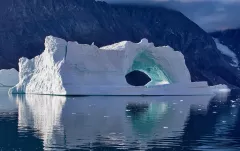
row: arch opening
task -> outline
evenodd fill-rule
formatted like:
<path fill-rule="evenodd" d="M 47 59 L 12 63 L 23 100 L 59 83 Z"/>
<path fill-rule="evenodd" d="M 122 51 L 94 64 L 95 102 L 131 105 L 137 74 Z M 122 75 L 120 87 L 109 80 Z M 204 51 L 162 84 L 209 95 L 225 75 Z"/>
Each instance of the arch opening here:
<path fill-rule="evenodd" d="M 145 86 L 147 84 L 151 81 L 151 79 L 147 74 L 143 72 L 138 70 L 133 70 L 135 71 L 130 72 L 125 76 L 127 83 L 133 86 Z"/>
<path fill-rule="evenodd" d="M 165 72 L 161 66 L 162 65 L 157 64 L 153 57 L 149 52 L 145 51 L 142 52 L 135 57 L 133 62 L 131 66 L 128 71 L 128 73 L 126 76 L 126 78 L 127 82 L 131 85 L 128 81 L 130 79 L 137 80 L 137 83 L 135 84 L 140 84 L 141 82 L 141 85 L 133 85 L 135 86 L 146 86 L 161 85 L 173 83 L 169 75 L 166 73 Z M 147 80 L 146 75 L 148 76 L 151 80 L 146 83 Z M 142 74 L 142 73 L 146 74 L 145 75 L 144 77 Z M 140 74 L 139 72 L 142 72 L 140 76 Z M 129 79 L 127 79 L 128 76 Z M 136 72 L 137 70 L 138 72 Z"/>

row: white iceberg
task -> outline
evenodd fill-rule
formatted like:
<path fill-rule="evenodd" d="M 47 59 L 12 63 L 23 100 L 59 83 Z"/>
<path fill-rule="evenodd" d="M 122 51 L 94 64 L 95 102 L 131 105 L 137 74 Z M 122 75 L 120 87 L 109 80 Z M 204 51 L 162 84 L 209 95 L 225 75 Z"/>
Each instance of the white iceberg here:
<path fill-rule="evenodd" d="M 170 47 L 166 46 L 162 47 L 156 47 L 145 39 L 138 43 L 134 43 L 127 41 L 122 42 L 100 48 L 94 45 L 80 44 L 76 42 L 67 42 L 62 39 L 49 36 L 45 38 L 45 49 L 43 53 L 30 60 L 26 58 L 21 58 L 19 62 L 19 83 L 14 87 L 9 90 L 9 93 L 22 93 L 41 94 L 64 95 L 196 95 L 213 94 L 207 82 L 191 82 L 191 76 L 185 64 L 185 60 L 183 55 L 181 52 L 175 51 Z M 129 84 L 126 80 L 125 75 L 135 70 L 136 70 L 146 73 L 151 79 L 151 81 L 145 85 L 136 87 Z"/>
<path fill-rule="evenodd" d="M 19 82 L 18 71 L 17 71 L 14 69 L 3 69 L 1 70 L 0 71 L 0 87 L 12 87 L 14 86 Z"/>

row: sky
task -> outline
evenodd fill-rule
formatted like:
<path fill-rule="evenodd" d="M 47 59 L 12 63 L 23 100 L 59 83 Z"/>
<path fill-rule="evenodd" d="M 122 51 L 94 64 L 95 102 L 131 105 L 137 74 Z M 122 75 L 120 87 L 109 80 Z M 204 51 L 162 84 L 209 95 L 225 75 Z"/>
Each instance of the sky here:
<path fill-rule="evenodd" d="M 222 30 L 236 28 L 240 27 L 240 0 L 103 0 L 109 3 L 126 3 L 157 4 L 177 10 L 181 12 L 186 16 L 196 23 L 205 30 L 205 31 L 210 32 L 218 30 Z"/>

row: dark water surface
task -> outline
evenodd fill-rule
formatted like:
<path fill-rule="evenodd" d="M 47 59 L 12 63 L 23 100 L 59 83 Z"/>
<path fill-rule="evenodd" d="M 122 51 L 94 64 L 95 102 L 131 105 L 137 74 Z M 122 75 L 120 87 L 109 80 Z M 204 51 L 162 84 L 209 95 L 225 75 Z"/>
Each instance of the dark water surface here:
<path fill-rule="evenodd" d="M 129 150 L 184 151 L 240 151 L 240 95 L 234 94 L 229 96 L 223 95 L 213 98 L 209 96 L 174 96 L 152 97 L 70 97 L 31 95 L 7 96 L 7 90 L 1 89 L 0 92 L 0 150 L 6 151 L 11 150 L 28 150 L 30 151 L 39 150 L 101 150 L 105 151 L 112 150 Z"/>

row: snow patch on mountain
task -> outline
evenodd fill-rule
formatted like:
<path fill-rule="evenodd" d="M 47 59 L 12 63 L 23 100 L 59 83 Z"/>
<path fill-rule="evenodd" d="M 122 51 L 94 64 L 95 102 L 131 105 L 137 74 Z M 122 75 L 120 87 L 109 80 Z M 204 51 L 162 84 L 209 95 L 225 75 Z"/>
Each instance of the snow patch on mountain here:
<path fill-rule="evenodd" d="M 213 38 L 215 42 L 218 49 L 219 50 L 220 50 L 223 55 L 224 53 L 224 55 L 229 57 L 231 58 L 233 63 L 231 63 L 232 66 L 237 67 L 238 67 L 239 63 L 239 59 L 238 61 L 236 54 L 226 46 L 222 44 L 221 44 L 219 40 L 215 38 Z"/>

